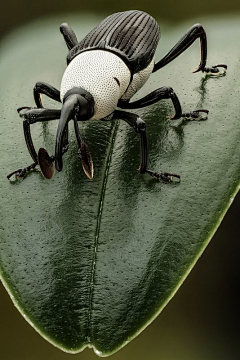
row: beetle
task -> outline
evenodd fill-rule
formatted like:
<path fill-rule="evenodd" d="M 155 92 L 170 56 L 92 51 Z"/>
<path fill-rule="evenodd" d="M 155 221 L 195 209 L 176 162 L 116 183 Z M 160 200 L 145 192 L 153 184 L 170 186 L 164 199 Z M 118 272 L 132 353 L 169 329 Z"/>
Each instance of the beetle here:
<path fill-rule="evenodd" d="M 147 147 L 146 124 L 138 115 L 117 108 L 126 110 L 140 108 L 153 104 L 162 99 L 171 99 L 176 113 L 170 118 L 174 120 L 182 117 L 191 118 L 197 118 L 200 112 L 208 113 L 208 110 L 197 110 L 183 114 L 178 97 L 171 87 L 161 87 L 142 98 L 136 101 L 130 102 L 131 98 L 145 83 L 151 74 L 162 68 L 172 61 L 188 48 L 196 39 L 200 39 L 201 57 L 199 66 L 192 72 L 196 73 L 200 71 L 215 75 L 219 75 L 219 67 L 228 68 L 223 64 L 206 67 L 207 55 L 207 42 L 206 33 L 201 24 L 195 24 L 185 33 L 171 50 L 159 61 L 155 63 L 154 56 L 160 37 L 160 28 L 155 19 L 145 12 L 134 10 L 111 14 L 85 36 L 82 41 L 78 42 L 76 35 L 67 23 L 62 23 L 60 29 L 69 51 L 67 58 L 67 66 L 62 79 L 60 91 L 45 82 L 37 82 L 33 90 L 36 107 L 23 107 L 18 109 L 19 114 L 24 118 L 23 123 L 25 140 L 30 154 L 34 162 L 29 166 L 17 170 L 8 175 L 9 180 L 13 174 L 23 178 L 25 174 L 39 165 L 44 176 L 48 179 L 52 178 L 54 172 L 53 165 L 54 160 L 56 170 L 61 171 L 63 167 L 62 156 L 68 149 L 68 122 L 73 119 L 78 146 L 78 154 L 85 172 L 89 178 L 93 178 L 93 163 L 87 146 L 82 139 L 77 122 L 93 119 L 108 121 L 118 118 L 125 121 L 140 135 L 141 153 L 140 174 L 147 173 L 166 182 L 171 181 L 173 177 L 181 179 L 179 175 L 166 172 L 158 173 L 147 168 Z M 40 148 L 37 155 L 31 136 L 30 125 L 39 122 L 46 121 L 59 119 L 54 156 L 50 156 L 45 149 Z M 63 104 L 61 110 L 43 109 L 41 95 L 43 94 Z"/>

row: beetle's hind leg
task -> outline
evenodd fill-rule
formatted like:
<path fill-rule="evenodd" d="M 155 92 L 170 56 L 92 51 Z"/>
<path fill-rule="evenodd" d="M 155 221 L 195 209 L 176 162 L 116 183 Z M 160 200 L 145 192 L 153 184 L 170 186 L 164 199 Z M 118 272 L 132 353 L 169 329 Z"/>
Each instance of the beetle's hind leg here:
<path fill-rule="evenodd" d="M 218 67 L 222 67 L 227 70 L 227 66 L 224 64 L 217 65 L 210 67 L 206 67 L 207 57 L 207 40 L 206 33 L 204 29 L 201 24 L 195 24 L 188 30 L 186 34 L 182 36 L 182 37 L 170 51 L 158 62 L 154 66 L 153 72 L 157 71 L 172 61 L 182 53 L 189 47 L 192 45 L 195 40 L 200 39 L 200 43 L 201 57 L 199 66 L 192 72 L 202 71 L 208 73 L 206 74 L 211 74 L 216 75 L 220 73 Z"/>
<path fill-rule="evenodd" d="M 176 94 L 172 88 L 170 87 L 162 87 L 152 92 L 146 96 L 138 100 L 133 102 L 129 102 L 121 100 L 117 103 L 120 108 L 127 109 L 135 109 L 145 107 L 155 103 L 163 99 L 171 99 L 172 102 L 175 110 L 175 114 L 170 118 L 173 120 L 178 119 L 182 117 L 189 118 L 198 118 L 200 112 L 208 113 L 208 110 L 197 110 L 187 113 L 182 113 L 182 110 L 180 102 Z"/>
<path fill-rule="evenodd" d="M 24 107 L 17 110 L 24 119 L 23 124 L 24 136 L 28 150 L 34 162 L 28 166 L 14 171 L 7 176 L 9 180 L 14 174 L 18 177 L 24 177 L 27 173 L 35 168 L 39 163 L 39 153 L 37 154 L 33 143 L 30 129 L 30 125 L 35 124 L 33 123 L 48 121 L 52 120 L 56 120 L 60 118 L 61 110 L 53 109 L 54 110 L 41 108 L 42 109 L 34 108 L 30 108 Z M 63 152 L 65 153 L 68 149 L 68 129 L 66 129 L 65 134 L 64 145 Z M 48 154 L 49 158 L 48 159 L 49 163 L 54 161 L 54 157 L 50 157 Z M 21 114 L 22 110 L 27 110 L 25 113 Z"/>
<path fill-rule="evenodd" d="M 60 32 L 61 32 L 63 36 L 67 46 L 69 50 L 70 50 L 79 43 L 76 36 L 74 32 L 70 26 L 66 23 L 62 23 L 60 27 Z"/>
<path fill-rule="evenodd" d="M 147 146 L 146 123 L 137 115 L 135 114 L 123 111 L 116 110 L 114 113 L 114 116 L 127 122 L 136 132 L 140 134 L 141 154 L 141 161 L 139 169 L 139 172 L 142 174 L 147 173 L 153 177 L 155 177 L 160 180 L 164 182 L 171 182 L 173 177 L 180 179 L 180 175 L 174 174 L 167 172 L 160 172 L 160 173 L 147 169 L 148 154 L 147 147 Z"/>

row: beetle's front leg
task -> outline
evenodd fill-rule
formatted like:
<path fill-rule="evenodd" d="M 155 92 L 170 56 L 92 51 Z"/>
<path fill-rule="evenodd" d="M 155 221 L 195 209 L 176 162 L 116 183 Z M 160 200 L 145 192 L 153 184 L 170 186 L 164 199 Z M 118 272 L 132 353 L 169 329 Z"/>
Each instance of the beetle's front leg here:
<path fill-rule="evenodd" d="M 187 32 L 167 54 L 158 62 L 154 66 L 153 72 L 158 70 L 165 66 L 172 61 L 182 53 L 189 47 L 192 45 L 195 40 L 200 39 L 200 43 L 201 57 L 199 66 L 192 72 L 196 72 L 200 71 L 215 75 L 219 74 L 219 67 L 222 67 L 227 70 L 227 66 L 225 64 L 221 64 L 210 67 L 206 67 L 207 57 L 207 40 L 206 33 L 204 29 L 201 24 L 196 24 L 190 28 Z"/>
<path fill-rule="evenodd" d="M 32 164 L 28 166 L 14 171 L 7 176 L 9 180 L 14 174 L 18 177 L 23 177 L 30 171 L 36 167 L 39 163 L 39 155 L 36 151 L 33 143 L 30 129 L 30 125 L 39 122 L 54 120 L 60 119 L 61 110 L 53 109 L 54 110 L 48 109 L 30 108 L 24 107 L 18 109 L 20 116 L 24 118 L 23 123 L 24 136 L 28 150 L 33 160 Z M 67 134 L 66 132 L 65 137 L 65 144 L 64 151 L 66 152 L 68 147 Z M 24 110 L 28 110 L 25 113 L 20 113 Z M 52 159 L 52 157 L 49 157 L 48 160 Z"/>
<path fill-rule="evenodd" d="M 114 113 L 115 116 L 127 122 L 136 132 L 140 134 L 141 156 L 141 161 L 139 169 L 139 172 L 142 174 L 147 173 L 153 177 L 154 177 L 165 182 L 171 182 L 173 177 L 180 179 L 179 175 L 167 172 L 160 172 L 160 173 L 147 169 L 148 154 L 147 147 L 147 146 L 146 123 L 137 115 L 132 113 L 116 110 Z"/>

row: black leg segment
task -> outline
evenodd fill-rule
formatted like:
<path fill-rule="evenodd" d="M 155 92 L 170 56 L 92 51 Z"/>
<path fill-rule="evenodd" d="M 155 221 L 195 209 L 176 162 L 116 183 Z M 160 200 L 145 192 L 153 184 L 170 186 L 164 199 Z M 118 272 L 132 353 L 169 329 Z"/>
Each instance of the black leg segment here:
<path fill-rule="evenodd" d="M 32 158 L 36 163 L 37 161 L 37 154 L 33 144 L 32 138 L 31 136 L 30 125 L 35 123 L 37 122 L 41 122 L 59 119 L 60 117 L 61 111 L 56 109 L 50 110 L 52 109 L 46 109 L 30 108 L 27 112 L 22 115 L 24 118 L 23 124 L 24 134 L 27 146 L 30 154 Z M 24 109 L 19 109 L 20 111 Z"/>
<path fill-rule="evenodd" d="M 201 24 L 195 24 L 195 25 L 191 27 L 188 31 L 177 43 L 165 56 L 163 56 L 165 57 L 155 64 L 153 71 L 154 72 L 158 70 L 166 65 L 177 57 L 193 44 L 193 42 L 199 38 L 200 40 L 201 58 L 199 66 L 193 72 L 197 72 L 201 70 L 203 71 L 205 67 L 207 59 L 207 42 L 206 33 Z"/>
<path fill-rule="evenodd" d="M 187 32 L 177 43 L 165 56 L 163 56 L 165 57 L 155 64 L 153 71 L 154 72 L 158 70 L 166 65 L 177 57 L 193 44 L 193 42 L 199 38 L 200 40 L 201 58 L 199 66 L 193 71 L 196 72 L 202 70 L 203 72 L 206 65 L 207 57 L 207 42 L 206 33 L 201 24 L 196 24 L 190 28 Z"/>
<path fill-rule="evenodd" d="M 41 122 L 59 119 L 61 114 L 61 110 L 55 109 L 35 108 L 34 108 L 23 107 L 18 109 L 18 114 L 19 112 L 20 116 L 29 121 L 29 124 L 33 124 L 37 122 Z M 25 108 L 27 111 L 23 113 L 20 112 L 24 110 Z"/>
<path fill-rule="evenodd" d="M 145 123 L 138 115 L 127 112 L 117 110 L 114 112 L 114 116 L 127 122 L 136 132 L 140 134 L 141 157 L 141 161 L 139 169 L 140 173 L 147 173 L 151 175 L 153 177 L 155 177 L 165 182 L 171 182 L 173 177 L 176 177 L 180 179 L 180 176 L 176 174 L 168 173 L 164 172 L 158 173 L 147 169 L 148 154 L 147 147 L 146 125 Z"/>
<path fill-rule="evenodd" d="M 137 115 L 132 113 L 116 110 L 114 113 L 115 116 L 122 120 L 123 120 L 129 124 L 135 131 L 136 132 L 140 134 L 141 150 L 141 161 L 139 169 L 140 173 L 144 173 L 146 172 L 148 156 L 147 149 L 146 125 L 146 123 Z"/>
<path fill-rule="evenodd" d="M 171 120 L 175 120 L 181 118 L 181 117 L 190 118 L 198 118 L 199 116 L 199 112 L 203 112 L 208 113 L 208 110 L 197 110 L 187 113 L 182 113 L 182 110 L 181 105 L 177 96 L 173 89 L 170 87 L 161 87 L 141 99 L 138 100 L 133 102 L 124 101 L 120 100 L 118 103 L 118 107 L 125 109 L 135 109 L 144 107 L 155 103 L 163 99 L 171 99 L 175 110 L 175 114 L 171 117 Z"/>
<path fill-rule="evenodd" d="M 182 111 L 180 103 L 178 98 L 176 94 L 172 88 L 170 87 L 162 87 L 158 89 L 157 89 L 141 99 L 138 100 L 133 102 L 119 101 L 118 105 L 120 108 L 127 109 L 135 109 L 144 107 L 155 103 L 163 99 L 171 99 L 175 110 L 175 114 L 172 117 L 172 119 L 179 119 L 182 115 Z"/>
<path fill-rule="evenodd" d="M 153 72 L 157 71 L 172 61 L 182 53 L 189 47 L 199 38 L 200 42 L 200 49 L 201 57 L 199 66 L 193 71 L 195 73 L 199 71 L 205 72 L 212 75 L 218 75 L 220 71 L 218 68 L 221 67 L 227 70 L 227 65 L 223 64 L 215 65 L 211 67 L 206 67 L 207 57 L 207 40 L 206 33 L 204 29 L 201 24 L 195 24 L 188 30 L 186 34 L 182 36 L 182 37 L 172 49 L 158 62 L 154 66 Z"/>
<path fill-rule="evenodd" d="M 62 23 L 60 27 L 60 32 L 61 32 L 63 36 L 67 46 L 69 50 L 70 50 L 79 43 L 76 36 L 74 32 L 70 26 L 66 23 Z"/>
<path fill-rule="evenodd" d="M 43 94 L 56 101 L 61 102 L 60 95 L 60 91 L 48 84 L 43 82 L 37 82 L 33 90 L 34 97 L 36 105 L 39 108 L 43 108 L 43 106 L 41 98 L 41 94 Z"/>

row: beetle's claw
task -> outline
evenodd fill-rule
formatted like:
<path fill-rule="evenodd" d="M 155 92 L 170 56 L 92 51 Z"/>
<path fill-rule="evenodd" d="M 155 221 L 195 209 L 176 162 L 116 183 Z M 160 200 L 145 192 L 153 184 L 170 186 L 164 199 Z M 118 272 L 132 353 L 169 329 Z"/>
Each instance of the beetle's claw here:
<path fill-rule="evenodd" d="M 217 64 L 219 65 L 215 65 L 211 67 L 205 67 L 202 71 L 206 73 L 206 75 L 210 75 L 217 76 L 222 74 L 226 72 L 227 68 L 227 65 L 223 64 Z M 223 68 L 224 70 L 222 73 L 219 68 Z"/>
<path fill-rule="evenodd" d="M 146 174 L 147 173 L 153 177 L 158 179 L 164 182 L 164 183 L 168 183 L 172 182 L 174 177 L 178 178 L 180 181 L 180 175 L 175 174 L 166 172 L 162 172 L 160 173 L 154 172 L 150 170 L 146 170 Z"/>
<path fill-rule="evenodd" d="M 199 109 L 201 110 L 196 110 L 188 113 L 184 113 L 183 112 L 182 117 L 190 120 L 191 119 L 197 120 L 201 119 L 200 113 L 202 112 L 203 113 L 207 114 L 206 116 L 206 118 L 209 112 L 208 110 L 204 109 Z"/>
<path fill-rule="evenodd" d="M 16 175 L 17 178 L 25 177 L 24 176 L 26 172 L 26 171 L 23 170 L 25 169 L 19 169 L 15 171 L 14 171 L 11 173 L 7 175 L 7 179 L 10 180 L 10 178 L 14 175 Z"/>
<path fill-rule="evenodd" d="M 35 162 L 30 165 L 24 168 L 20 168 L 20 169 L 14 171 L 8 175 L 7 174 L 7 179 L 10 180 L 10 178 L 14 175 L 16 175 L 17 178 L 23 178 L 27 173 L 35 168 L 38 164 L 38 162 Z"/>

